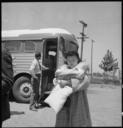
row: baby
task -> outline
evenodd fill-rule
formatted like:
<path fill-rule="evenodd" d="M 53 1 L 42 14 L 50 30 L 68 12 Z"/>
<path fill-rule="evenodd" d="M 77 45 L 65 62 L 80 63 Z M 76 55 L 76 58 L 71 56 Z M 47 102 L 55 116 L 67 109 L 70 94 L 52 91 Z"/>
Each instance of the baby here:
<path fill-rule="evenodd" d="M 53 81 L 54 85 L 60 84 L 60 87 L 63 88 L 65 86 L 69 86 L 73 88 L 74 89 L 75 89 L 75 85 L 71 83 L 73 82 L 72 81 L 78 80 L 78 82 L 82 82 L 83 81 L 86 76 L 87 78 L 87 73 L 89 69 L 88 65 L 86 63 L 82 62 L 77 63 L 77 59 L 74 58 L 74 56 L 71 58 L 73 58 L 73 62 L 71 59 L 71 63 L 72 63 L 71 65 L 69 60 L 68 63 L 68 65 L 63 65 L 60 69 L 56 70 L 55 76 L 56 76 Z M 74 63 L 76 64 L 73 64 Z"/>
<path fill-rule="evenodd" d="M 81 62 L 79 58 L 78 53 L 74 52 L 69 52 L 66 57 L 67 64 L 63 65 L 61 68 L 57 69 L 55 74 L 56 78 L 54 78 L 53 82 L 55 86 L 50 95 L 45 100 L 45 102 L 49 104 L 55 111 L 56 113 L 60 111 L 60 110 L 64 104 L 68 96 L 74 92 L 75 91 L 77 91 L 83 88 L 85 84 L 87 86 L 88 79 L 86 74 L 88 69 L 88 65 L 84 64 L 86 63 Z"/>

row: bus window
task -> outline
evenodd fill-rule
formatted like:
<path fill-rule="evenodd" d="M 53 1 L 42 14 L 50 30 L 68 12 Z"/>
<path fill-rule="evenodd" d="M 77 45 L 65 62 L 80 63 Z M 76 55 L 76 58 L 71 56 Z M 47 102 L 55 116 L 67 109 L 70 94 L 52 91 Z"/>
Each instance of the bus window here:
<path fill-rule="evenodd" d="M 67 52 L 70 51 L 78 51 L 78 47 L 74 42 L 70 41 L 66 41 L 65 46 L 65 48 Z"/>
<path fill-rule="evenodd" d="M 11 52 L 20 52 L 21 48 L 21 42 L 19 41 L 6 41 L 2 42 L 6 44 L 4 44 L 5 48 L 6 48 Z"/>
<path fill-rule="evenodd" d="M 62 37 L 60 37 L 60 42 L 59 49 L 62 53 L 64 57 L 65 55 L 65 53 L 69 51 L 78 51 L 78 47 L 77 44 L 74 43 L 74 42 L 67 40 L 66 40 Z"/>
<path fill-rule="evenodd" d="M 24 52 L 35 52 L 35 42 L 33 41 L 24 41 Z"/>
<path fill-rule="evenodd" d="M 38 40 L 37 42 L 36 40 L 35 46 L 35 50 L 38 51 L 42 52 L 43 50 L 43 40 Z"/>

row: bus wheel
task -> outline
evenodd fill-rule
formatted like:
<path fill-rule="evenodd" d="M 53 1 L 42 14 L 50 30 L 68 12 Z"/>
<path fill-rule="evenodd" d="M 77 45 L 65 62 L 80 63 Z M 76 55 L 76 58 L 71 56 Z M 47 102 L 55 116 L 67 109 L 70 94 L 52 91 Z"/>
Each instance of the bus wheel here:
<path fill-rule="evenodd" d="M 32 86 L 29 78 L 27 77 L 23 77 L 25 76 L 21 77 L 16 80 L 12 89 L 13 95 L 17 102 L 24 103 L 29 103 L 30 99 L 30 95 L 32 91 Z"/>

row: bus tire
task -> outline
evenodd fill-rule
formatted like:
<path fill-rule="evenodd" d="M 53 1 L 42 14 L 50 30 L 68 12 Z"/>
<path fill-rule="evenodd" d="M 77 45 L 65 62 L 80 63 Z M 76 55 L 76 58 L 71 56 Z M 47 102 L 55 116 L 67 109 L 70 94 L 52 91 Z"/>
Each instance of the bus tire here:
<path fill-rule="evenodd" d="M 22 103 L 29 103 L 30 99 L 30 95 L 32 91 L 32 89 L 31 82 L 29 78 L 25 76 L 21 76 L 23 77 L 20 77 L 16 80 L 12 89 L 13 95 L 17 102 Z"/>

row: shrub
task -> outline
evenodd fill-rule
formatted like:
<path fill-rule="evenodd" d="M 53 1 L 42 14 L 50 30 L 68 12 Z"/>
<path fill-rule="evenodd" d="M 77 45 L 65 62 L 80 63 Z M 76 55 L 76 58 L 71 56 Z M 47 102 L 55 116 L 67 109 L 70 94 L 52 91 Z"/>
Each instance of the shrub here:
<path fill-rule="evenodd" d="M 100 77 L 92 77 L 91 81 L 89 81 L 93 84 L 109 84 L 120 85 L 120 81 L 117 79 L 110 79 L 106 78 L 108 79 L 103 79 L 102 77 L 98 78 Z"/>
<path fill-rule="evenodd" d="M 94 84 L 103 84 L 104 83 L 103 79 L 96 77 L 92 77 L 91 81 L 90 82 Z"/>

